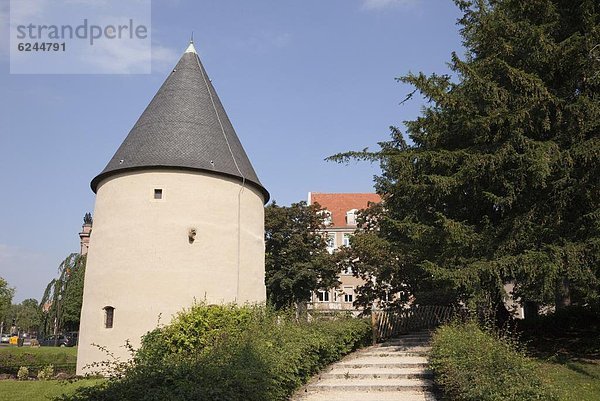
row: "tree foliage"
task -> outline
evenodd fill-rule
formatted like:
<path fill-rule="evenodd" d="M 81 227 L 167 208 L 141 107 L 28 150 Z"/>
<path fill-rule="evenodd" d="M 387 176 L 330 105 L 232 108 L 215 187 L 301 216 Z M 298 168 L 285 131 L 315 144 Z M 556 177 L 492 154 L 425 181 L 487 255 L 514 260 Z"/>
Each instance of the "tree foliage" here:
<path fill-rule="evenodd" d="M 4 322 L 4 326 L 5 330 L 13 321 L 8 317 L 12 303 L 12 299 L 14 295 L 14 288 L 11 288 L 6 280 L 0 277 L 0 322 Z"/>
<path fill-rule="evenodd" d="M 308 205 L 304 202 L 294 203 L 289 207 L 279 206 L 274 202 L 265 207 L 266 283 L 268 300 L 277 308 L 286 307 L 310 300 L 311 293 L 321 288 L 330 288 L 337 285 L 338 268 L 333 262 L 331 256 L 326 249 L 326 239 L 317 231 L 324 228 L 323 217 L 320 213 L 320 205 Z"/>
<path fill-rule="evenodd" d="M 466 52 L 463 58 L 453 52 L 449 64 L 452 75 L 409 74 L 398 79 L 415 87 L 428 103 L 416 120 L 405 122 L 412 144 L 406 141 L 399 129 L 393 127 L 391 140 L 380 144 L 379 152 L 350 152 L 331 157 L 339 162 L 354 158 L 380 161 L 383 174 L 376 178 L 376 188 L 385 201 L 385 212 L 380 216 L 378 237 L 385 241 L 399 259 L 392 271 L 409 276 L 423 288 L 446 288 L 464 300 L 486 297 L 499 301 L 505 281 L 516 281 L 516 293 L 525 300 L 546 303 L 572 298 L 581 302 L 598 302 L 600 280 L 600 6 L 596 0 L 455 0 L 464 14 L 459 22 Z"/>
<path fill-rule="evenodd" d="M 41 312 L 37 300 L 32 298 L 23 300 L 20 304 L 13 304 L 10 309 L 9 316 L 11 322 L 14 321 L 19 330 L 23 332 L 31 333 L 39 331 L 42 320 Z"/>
<path fill-rule="evenodd" d="M 55 323 L 59 331 L 63 330 L 68 331 L 75 331 L 79 329 L 80 314 L 81 310 L 83 295 L 83 285 L 85 272 L 86 256 L 76 253 L 72 253 L 61 263 L 58 269 L 58 277 L 50 281 L 40 302 L 40 306 L 43 312 L 44 326 L 44 331 L 47 333 L 54 332 Z"/>
<path fill-rule="evenodd" d="M 456 292 L 446 286 L 432 285 L 424 275 L 421 269 L 412 264 L 408 253 L 400 250 L 396 244 L 385 237 L 385 233 L 381 229 L 381 223 L 387 216 L 388 210 L 383 203 L 370 204 L 368 208 L 360 211 L 357 222 L 359 228 L 350 239 L 350 247 L 340 247 L 334 255 L 336 262 L 341 270 L 351 271 L 354 276 L 362 279 L 363 283 L 356 287 L 357 295 L 353 305 L 366 309 L 403 307 L 418 295 L 420 305 L 435 304 L 450 304 L 457 299 Z"/>

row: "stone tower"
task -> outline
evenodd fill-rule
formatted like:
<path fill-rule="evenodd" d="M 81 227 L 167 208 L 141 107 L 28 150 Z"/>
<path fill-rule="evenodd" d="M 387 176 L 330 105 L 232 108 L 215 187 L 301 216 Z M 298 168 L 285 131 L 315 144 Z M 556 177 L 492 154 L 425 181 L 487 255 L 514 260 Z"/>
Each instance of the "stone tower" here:
<path fill-rule="evenodd" d="M 230 122 L 192 43 L 188 48 L 103 171 L 91 181 L 91 188 L 96 194 L 93 231 L 90 240 L 85 280 L 77 366 L 77 374 L 86 373 L 84 366 L 108 358 L 92 344 L 103 345 L 116 355 L 126 359 L 129 355 L 123 346 L 127 339 L 137 348 L 141 336 L 161 323 L 167 323 L 175 313 L 197 300 L 213 304 L 236 302 L 263 302 L 266 297 L 264 281 L 264 205 L 270 196 L 260 182 Z"/>

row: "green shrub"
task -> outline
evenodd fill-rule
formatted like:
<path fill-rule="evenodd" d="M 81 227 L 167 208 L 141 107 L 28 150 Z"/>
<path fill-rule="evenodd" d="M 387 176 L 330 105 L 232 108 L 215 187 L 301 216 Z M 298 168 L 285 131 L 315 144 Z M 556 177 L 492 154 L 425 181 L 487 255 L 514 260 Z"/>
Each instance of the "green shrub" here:
<path fill-rule="evenodd" d="M 556 395 L 542 383 L 536 363 L 524 355 L 513 341 L 483 330 L 474 322 L 460 324 L 452 324 L 440 327 L 433 336 L 430 363 L 436 382 L 452 401 L 502 401 L 557 400 Z"/>
<path fill-rule="evenodd" d="M 20 380 L 27 380 L 29 376 L 29 370 L 27 367 L 23 366 L 21 366 L 18 371 L 17 374 L 17 379 Z"/>
<path fill-rule="evenodd" d="M 47 365 L 38 371 L 38 375 L 37 376 L 38 380 L 47 380 L 51 379 L 54 375 L 54 366 L 52 365 Z"/>
<path fill-rule="evenodd" d="M 194 304 L 191 308 L 178 313 L 172 322 L 162 330 L 161 340 L 165 342 L 171 352 L 178 353 L 195 352 L 214 345 L 229 336 L 233 336 L 243 331 L 250 321 L 259 314 L 259 308 L 251 306 L 215 305 Z"/>
<path fill-rule="evenodd" d="M 81 389 L 75 395 L 59 398 L 66 401 L 101 400 L 157 400 L 266 401 L 285 400 L 300 386 L 323 367 L 368 342 L 371 334 L 370 323 L 366 320 L 348 318 L 299 324 L 288 316 L 282 316 L 263 307 L 245 307 L 196 305 L 189 310 L 177 316 L 173 324 L 154 331 L 144 338 L 143 344 L 135 358 L 136 364 L 119 380 L 110 380 L 98 387 Z M 176 330 L 186 331 L 192 338 L 186 339 L 179 335 Z"/>
<path fill-rule="evenodd" d="M 51 364 L 55 367 L 55 372 L 64 372 L 74 375 L 77 356 L 77 347 L 42 347 L 38 348 L 24 347 L 0 347 L 0 373 L 16 374 L 20 366 L 27 366 L 31 370 L 37 370 L 37 368 Z"/>

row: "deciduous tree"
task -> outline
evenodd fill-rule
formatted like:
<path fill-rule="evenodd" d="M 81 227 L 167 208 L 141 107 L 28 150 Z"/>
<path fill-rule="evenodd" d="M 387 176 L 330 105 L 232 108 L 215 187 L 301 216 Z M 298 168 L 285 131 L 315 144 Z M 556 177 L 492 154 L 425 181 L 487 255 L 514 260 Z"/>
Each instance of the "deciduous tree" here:
<path fill-rule="evenodd" d="M 22 331 L 29 333 L 38 332 L 42 321 L 41 311 L 36 299 L 30 298 L 31 299 L 26 299 L 19 304 L 13 304 L 10 310 L 10 319 L 15 321 L 17 327 Z"/>
<path fill-rule="evenodd" d="M 266 282 L 268 300 L 276 307 L 300 306 L 305 302 L 310 300 L 312 292 L 322 288 L 330 288 L 337 285 L 338 269 L 326 249 L 326 239 L 317 231 L 324 228 L 319 205 L 308 205 L 304 202 L 294 203 L 289 207 L 279 206 L 274 202 L 265 207 Z"/>
<path fill-rule="evenodd" d="M 83 281 L 85 273 L 86 256 L 76 253 L 72 253 L 61 263 L 58 269 L 58 277 L 50 281 L 39 304 L 43 312 L 45 332 L 53 332 L 56 324 L 57 330 L 74 331 L 79 330 L 79 325 L 83 294 Z"/>
<path fill-rule="evenodd" d="M 3 330 L 7 330 L 7 327 L 9 327 L 13 320 L 9 320 L 9 314 L 10 308 L 12 304 L 12 299 L 14 295 L 14 288 L 9 287 L 8 282 L 0 276 L 0 322 L 3 326 Z"/>

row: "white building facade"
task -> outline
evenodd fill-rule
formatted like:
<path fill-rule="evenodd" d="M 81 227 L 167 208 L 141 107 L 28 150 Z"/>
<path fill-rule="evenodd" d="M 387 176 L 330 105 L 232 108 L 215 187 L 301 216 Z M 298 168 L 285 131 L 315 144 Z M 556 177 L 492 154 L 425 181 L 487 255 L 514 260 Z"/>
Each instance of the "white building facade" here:
<path fill-rule="evenodd" d="M 342 246 L 350 246 L 350 239 L 357 229 L 357 215 L 360 210 L 365 209 L 371 204 L 381 202 L 380 196 L 374 193 L 330 193 L 308 192 L 308 205 L 318 204 L 324 209 L 325 227 L 322 234 L 327 237 L 328 251 L 332 253 Z M 338 278 L 341 283 L 339 287 L 330 289 L 323 289 L 313 294 L 311 303 L 308 307 L 313 310 L 329 311 L 342 310 L 360 312 L 352 305 L 355 300 L 357 287 L 364 284 L 364 280 L 353 276 L 352 271 L 341 271 Z"/>

